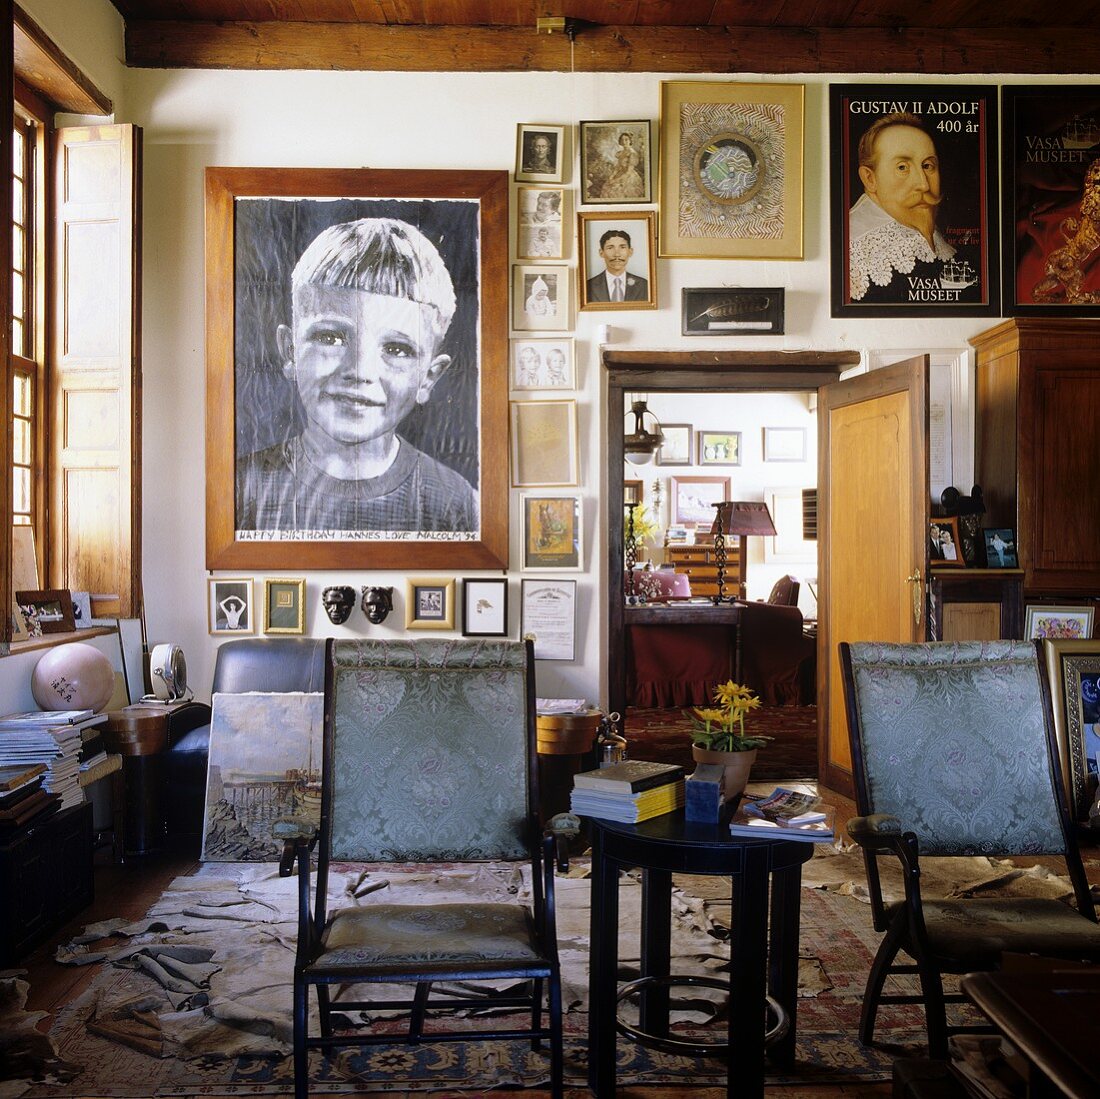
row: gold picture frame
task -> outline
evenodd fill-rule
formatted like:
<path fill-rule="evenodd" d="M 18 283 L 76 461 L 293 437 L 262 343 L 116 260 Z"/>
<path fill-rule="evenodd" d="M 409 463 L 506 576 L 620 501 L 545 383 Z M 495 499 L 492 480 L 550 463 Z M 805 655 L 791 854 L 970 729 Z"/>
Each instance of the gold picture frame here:
<path fill-rule="evenodd" d="M 578 290 L 580 310 L 632 310 L 657 308 L 657 279 L 655 257 L 655 212 L 650 210 L 603 210 L 578 212 Z M 616 274 L 620 276 L 622 297 L 613 301 L 610 288 Z M 628 257 L 626 268 L 614 268 L 616 260 L 621 264 L 624 254 Z"/>
<path fill-rule="evenodd" d="M 1098 715 L 1096 693 L 1100 677 L 1100 639 L 1061 640 L 1043 640 L 1043 646 L 1051 691 L 1055 730 L 1063 781 L 1071 815 L 1076 820 L 1087 820 L 1091 799 L 1095 796 L 1100 738 L 1096 730 Z M 1090 751 L 1093 765 L 1090 778 Z"/>
<path fill-rule="evenodd" d="M 451 577 L 412 577 L 406 578 L 405 629 L 426 630 L 454 630 L 455 614 L 455 579 Z"/>
<path fill-rule="evenodd" d="M 306 582 L 305 578 L 265 578 L 264 584 L 263 628 L 264 634 L 303 634 L 305 629 L 305 610 Z"/>
<path fill-rule="evenodd" d="M 579 484 L 578 441 L 576 400 L 566 400 L 510 402 L 512 487 L 571 487 Z"/>
<path fill-rule="evenodd" d="M 664 257 L 803 259 L 804 85 L 667 81 L 661 83 L 659 252 Z"/>

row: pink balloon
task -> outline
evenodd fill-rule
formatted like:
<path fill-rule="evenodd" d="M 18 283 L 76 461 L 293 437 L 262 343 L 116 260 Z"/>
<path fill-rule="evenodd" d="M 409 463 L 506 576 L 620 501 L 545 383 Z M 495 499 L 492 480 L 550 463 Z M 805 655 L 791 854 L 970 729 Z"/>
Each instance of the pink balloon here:
<path fill-rule="evenodd" d="M 72 642 L 50 650 L 37 663 L 31 676 L 31 688 L 34 699 L 43 710 L 89 709 L 98 711 L 108 704 L 114 690 L 115 674 L 109 659 L 95 647 L 86 643 Z"/>

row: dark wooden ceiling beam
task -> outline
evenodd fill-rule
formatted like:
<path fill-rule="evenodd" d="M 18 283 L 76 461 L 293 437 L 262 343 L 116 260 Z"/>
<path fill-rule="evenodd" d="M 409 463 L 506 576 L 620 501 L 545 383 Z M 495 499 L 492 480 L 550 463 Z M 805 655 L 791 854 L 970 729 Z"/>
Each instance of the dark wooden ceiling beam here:
<path fill-rule="evenodd" d="M 1100 73 L 1100 37 L 1072 27 L 956 29 L 952 30 L 863 28 L 699 27 L 587 26 L 579 31 L 572 51 L 567 36 L 514 27 L 392 26 L 362 23 L 136 21 L 126 22 L 126 64 L 137 67 L 288 70 L 315 69 L 359 71 L 542 71 L 740 73 L 901 73 L 946 74 L 975 73 Z"/>

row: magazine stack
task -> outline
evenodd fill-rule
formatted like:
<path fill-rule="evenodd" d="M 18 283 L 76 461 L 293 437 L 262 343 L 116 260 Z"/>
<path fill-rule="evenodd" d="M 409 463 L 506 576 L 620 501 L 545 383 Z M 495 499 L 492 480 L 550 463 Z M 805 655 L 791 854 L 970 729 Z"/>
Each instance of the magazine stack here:
<path fill-rule="evenodd" d="M 679 765 L 630 760 L 575 775 L 570 807 L 575 814 L 626 823 L 636 823 L 674 811 L 684 806 L 684 768 Z"/>
<path fill-rule="evenodd" d="M 84 792 L 79 783 L 80 755 L 83 744 L 82 731 L 106 722 L 107 716 L 90 710 L 34 711 L 0 717 L 0 766 L 31 766 L 43 763 L 42 787 L 47 793 L 58 795 L 62 809 L 84 802 Z"/>
<path fill-rule="evenodd" d="M 834 813 L 831 807 L 825 806 L 819 796 L 782 787 L 777 787 L 767 796 L 744 794 L 730 822 L 730 834 L 799 840 L 807 842 L 832 842 L 835 838 Z"/>

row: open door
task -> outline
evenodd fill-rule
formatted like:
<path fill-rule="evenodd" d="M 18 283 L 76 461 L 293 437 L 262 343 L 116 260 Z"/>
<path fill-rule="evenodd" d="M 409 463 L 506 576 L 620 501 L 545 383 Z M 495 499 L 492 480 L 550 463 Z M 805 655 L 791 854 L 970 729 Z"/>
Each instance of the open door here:
<path fill-rule="evenodd" d="M 819 782 L 850 796 L 853 792 L 851 759 L 837 646 L 840 641 L 923 641 L 929 507 L 928 436 L 928 356 L 921 356 L 822 387 L 819 399 L 819 621 L 818 650 Z"/>

